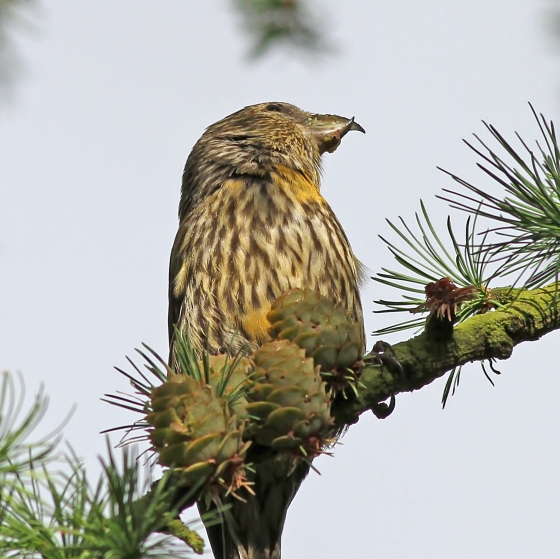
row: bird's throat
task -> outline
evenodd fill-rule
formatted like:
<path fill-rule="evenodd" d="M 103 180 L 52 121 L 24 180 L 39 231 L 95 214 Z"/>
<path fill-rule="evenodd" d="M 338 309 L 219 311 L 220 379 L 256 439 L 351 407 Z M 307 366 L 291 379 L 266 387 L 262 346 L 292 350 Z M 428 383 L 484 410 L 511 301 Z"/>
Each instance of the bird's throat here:
<path fill-rule="evenodd" d="M 298 202 L 312 202 L 310 201 L 320 202 L 324 200 L 319 189 L 319 177 L 310 177 L 304 173 L 282 165 L 278 165 L 275 171 L 271 173 L 271 177 L 274 184 L 285 192 L 290 198 L 294 198 Z"/>

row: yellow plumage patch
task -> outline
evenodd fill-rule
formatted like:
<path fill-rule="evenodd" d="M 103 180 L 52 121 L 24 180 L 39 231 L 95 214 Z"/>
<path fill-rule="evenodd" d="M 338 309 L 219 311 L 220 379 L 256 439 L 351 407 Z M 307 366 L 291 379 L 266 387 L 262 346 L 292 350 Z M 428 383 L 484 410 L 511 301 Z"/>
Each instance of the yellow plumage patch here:
<path fill-rule="evenodd" d="M 268 332 L 270 325 L 266 317 L 270 309 L 270 305 L 259 309 L 252 310 L 243 317 L 240 318 L 240 320 L 243 330 L 260 345 L 269 339 Z"/>
<path fill-rule="evenodd" d="M 278 165 L 272 175 L 273 180 L 276 184 L 284 189 L 299 202 L 320 201 L 324 200 L 317 185 L 313 183 L 311 179 L 305 175 L 282 165 Z"/>

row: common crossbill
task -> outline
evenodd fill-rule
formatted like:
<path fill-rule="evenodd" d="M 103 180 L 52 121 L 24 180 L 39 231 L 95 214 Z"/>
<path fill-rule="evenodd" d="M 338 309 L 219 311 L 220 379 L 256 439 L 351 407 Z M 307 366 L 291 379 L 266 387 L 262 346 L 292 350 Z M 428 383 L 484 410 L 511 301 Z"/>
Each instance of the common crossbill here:
<path fill-rule="evenodd" d="M 253 349 L 267 341 L 269 325 L 266 318 L 272 302 L 288 289 L 296 288 L 311 289 L 345 307 L 355 320 L 363 324 L 359 290 L 362 269 L 338 220 L 320 191 L 321 156 L 338 148 L 344 134 L 352 130 L 365 131 L 354 120 L 334 115 L 308 113 L 286 103 L 272 102 L 249 106 L 210 126 L 196 143 L 189 156 L 184 170 L 179 211 L 179 227 L 170 258 L 169 309 L 170 365 L 176 364 L 173 342 L 174 327 L 187 333 L 199 354 L 207 350 L 214 354 L 235 349 Z M 256 463 L 254 497 L 249 496 L 246 503 L 235 502 L 226 515 L 227 525 L 207 530 L 216 559 L 279 559 L 280 539 L 287 509 L 309 467 L 304 462 L 292 474 L 278 457 L 271 456 Z"/>

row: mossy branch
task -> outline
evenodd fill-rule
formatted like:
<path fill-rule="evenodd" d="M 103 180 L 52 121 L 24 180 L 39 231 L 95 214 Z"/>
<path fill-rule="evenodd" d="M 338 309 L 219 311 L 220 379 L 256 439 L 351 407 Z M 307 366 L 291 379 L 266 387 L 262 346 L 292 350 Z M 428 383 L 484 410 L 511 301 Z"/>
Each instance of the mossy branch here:
<path fill-rule="evenodd" d="M 369 366 L 364 369 L 360 378 L 362 386 L 357 397 L 351 400 L 337 402 L 333 412 L 339 424 L 351 425 L 356 422 L 361 414 L 376 407 L 379 402 L 399 393 L 417 390 L 429 384 L 454 368 L 469 362 L 493 359 L 503 360 L 511 357 L 514 347 L 519 343 L 537 340 L 547 333 L 560 328 L 560 301 L 556 285 L 546 288 L 527 290 L 522 289 L 500 288 L 492 290 L 493 297 L 503 305 L 501 309 L 471 317 L 455 327 L 450 338 L 445 341 L 436 341 L 426 332 L 393 346 L 396 358 L 404 369 L 404 374 L 400 376 L 389 371 L 387 367 Z"/>

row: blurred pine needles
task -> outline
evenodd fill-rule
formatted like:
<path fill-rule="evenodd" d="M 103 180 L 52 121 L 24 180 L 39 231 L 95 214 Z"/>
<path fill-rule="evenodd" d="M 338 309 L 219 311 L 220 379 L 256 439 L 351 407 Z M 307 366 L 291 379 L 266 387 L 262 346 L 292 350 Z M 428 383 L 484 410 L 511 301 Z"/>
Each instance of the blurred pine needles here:
<path fill-rule="evenodd" d="M 281 47 L 292 47 L 296 51 L 316 54 L 328 51 L 324 27 L 321 23 L 316 12 L 310 8 L 309 2 L 305 0 L 234 0 L 236 8 L 242 17 L 243 25 L 253 43 L 250 53 L 251 58 L 256 58 L 268 53 L 271 49 Z"/>
<path fill-rule="evenodd" d="M 24 411 L 25 395 L 22 381 L 18 387 L 9 373 L 3 373 L 0 395 L 0 556 L 7 558 L 46 559 L 78 558 L 83 559 L 171 559 L 185 554 L 189 547 L 198 553 L 202 553 L 203 541 L 198 534 L 179 520 L 178 511 L 182 503 L 177 497 L 171 469 L 157 482 L 152 481 L 152 467 L 147 462 L 142 470 L 135 448 L 123 448 L 119 460 L 107 443 L 107 459 L 101 459 L 101 471 L 94 483 L 81 461 L 70 449 L 60 451 L 61 427 L 35 441 L 27 442 L 47 410 L 48 400 L 41 387 L 30 409 Z"/>

